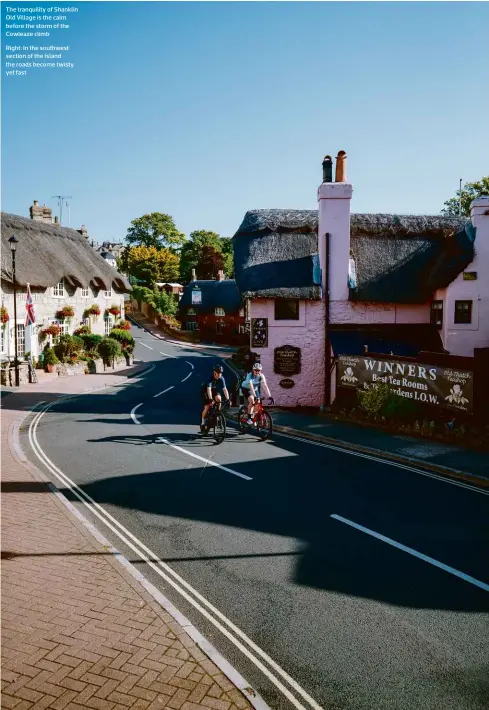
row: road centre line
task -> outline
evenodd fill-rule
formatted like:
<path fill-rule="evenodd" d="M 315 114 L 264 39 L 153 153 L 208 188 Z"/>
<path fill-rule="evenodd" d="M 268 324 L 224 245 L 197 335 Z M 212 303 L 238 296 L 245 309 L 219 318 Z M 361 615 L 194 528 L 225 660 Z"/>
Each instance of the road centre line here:
<path fill-rule="evenodd" d="M 300 695 L 313 710 L 323 710 L 321 706 L 283 669 L 257 645 L 238 627 L 179 575 L 167 564 L 158 559 L 157 555 L 146 546 L 57 467 L 44 452 L 37 439 L 37 427 L 42 417 L 55 402 L 51 402 L 44 406 L 42 410 L 35 415 L 29 427 L 29 441 L 36 456 L 52 474 L 65 486 L 105 525 L 125 544 L 142 559 L 210 622 L 262 672 L 298 710 L 307 710 L 304 706 L 263 663 L 258 657 L 259 656 Z M 240 638 L 251 648 L 254 654 L 238 639 Z"/>
<path fill-rule="evenodd" d="M 220 464 L 209 459 L 207 459 L 185 449 L 172 443 L 166 439 L 162 437 L 158 437 L 158 440 L 176 450 L 181 452 L 209 465 L 213 466 L 230 473 L 243 479 L 249 481 L 253 480 L 252 478 Z"/>
<path fill-rule="evenodd" d="M 192 372 L 190 372 L 186 377 L 181 380 L 181 382 L 185 382 L 188 378 L 192 376 Z"/>
<path fill-rule="evenodd" d="M 194 369 L 194 365 L 190 362 L 189 361 L 185 361 L 192 369 L 192 370 Z"/>
<path fill-rule="evenodd" d="M 140 341 L 139 340 L 139 344 L 151 350 L 153 350 L 153 348 L 152 347 L 145 344 L 144 342 Z"/>
<path fill-rule="evenodd" d="M 161 392 L 152 396 L 155 398 L 158 397 L 163 394 L 173 389 L 174 387 L 175 386 L 171 386 Z"/>
<path fill-rule="evenodd" d="M 489 593 L 489 585 L 471 576 L 457 570 L 437 560 L 415 550 L 372 530 L 336 514 L 331 514 L 330 517 L 378 539 L 388 544 L 412 555 L 469 583 L 482 589 Z"/>
<path fill-rule="evenodd" d="M 131 410 L 130 415 L 134 423 L 139 425 L 141 423 L 138 419 L 135 413 L 137 409 L 141 406 L 142 406 L 143 402 L 142 402 L 137 405 Z"/>
<path fill-rule="evenodd" d="M 177 357 L 163 352 L 160 352 L 160 354 L 166 357 L 168 357 L 174 359 L 178 359 Z"/>

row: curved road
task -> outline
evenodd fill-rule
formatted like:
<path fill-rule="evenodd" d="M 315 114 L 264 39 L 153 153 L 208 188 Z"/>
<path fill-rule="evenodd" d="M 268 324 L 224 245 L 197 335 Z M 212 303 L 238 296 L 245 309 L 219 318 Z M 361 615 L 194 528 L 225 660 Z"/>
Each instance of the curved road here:
<path fill-rule="evenodd" d="M 275 709 L 408 710 L 478 710 L 489 707 L 489 573 L 488 569 L 489 495 L 388 465 L 280 435 L 265 443 L 231 429 L 225 442 L 219 447 L 197 437 L 200 385 L 217 358 L 193 347 L 168 344 L 135 327 L 136 357 L 155 366 L 145 376 L 117 387 L 59 402 L 41 417 L 35 437 L 44 454 L 67 476 L 62 484 L 50 465 L 44 468 L 53 481 L 137 568 L 177 606 Z M 40 466 L 24 432 L 22 442 L 31 459 Z M 88 507 L 80 502 L 70 481 L 84 493 Z"/>

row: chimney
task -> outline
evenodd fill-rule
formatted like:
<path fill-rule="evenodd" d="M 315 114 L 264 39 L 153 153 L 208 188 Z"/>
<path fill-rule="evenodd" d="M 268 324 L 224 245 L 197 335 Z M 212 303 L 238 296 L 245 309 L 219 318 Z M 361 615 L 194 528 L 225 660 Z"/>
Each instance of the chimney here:
<path fill-rule="evenodd" d="M 323 172 L 323 183 L 332 183 L 332 159 L 330 155 L 326 155 L 324 159 L 322 164 Z"/>
<path fill-rule="evenodd" d="M 88 239 L 88 233 L 87 229 L 85 225 L 82 225 L 80 229 L 81 230 L 77 230 L 79 233 L 87 239 Z"/>
<path fill-rule="evenodd" d="M 43 221 L 47 222 L 52 223 L 52 209 L 45 206 L 39 206 L 38 201 L 34 200 L 33 206 L 30 207 L 30 216 L 32 220 L 39 221 Z"/>
<path fill-rule="evenodd" d="M 195 269 L 192 269 L 192 276 L 191 281 L 195 281 L 197 280 L 196 271 Z"/>
<path fill-rule="evenodd" d="M 345 151 L 339 151 L 336 160 L 336 167 L 335 182 L 344 183 L 348 182 L 347 177 L 347 156 Z"/>
<path fill-rule="evenodd" d="M 54 219 L 54 223 L 55 225 L 59 225 L 59 220 L 58 216 L 55 216 Z"/>
<path fill-rule="evenodd" d="M 219 281 L 223 281 L 224 279 L 224 271 L 219 269 L 217 279 Z"/>

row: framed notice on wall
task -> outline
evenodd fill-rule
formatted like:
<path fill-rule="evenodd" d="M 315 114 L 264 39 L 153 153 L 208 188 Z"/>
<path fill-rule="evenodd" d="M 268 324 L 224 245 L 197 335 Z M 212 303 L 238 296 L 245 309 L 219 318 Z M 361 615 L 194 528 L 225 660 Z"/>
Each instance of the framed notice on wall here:
<path fill-rule="evenodd" d="M 251 342 L 251 348 L 264 348 L 268 346 L 268 318 L 251 318 L 251 335 L 252 333 Z"/>
<path fill-rule="evenodd" d="M 198 305 L 202 304 L 202 291 L 199 289 L 193 289 L 191 293 L 191 300 L 192 304 L 196 304 Z"/>

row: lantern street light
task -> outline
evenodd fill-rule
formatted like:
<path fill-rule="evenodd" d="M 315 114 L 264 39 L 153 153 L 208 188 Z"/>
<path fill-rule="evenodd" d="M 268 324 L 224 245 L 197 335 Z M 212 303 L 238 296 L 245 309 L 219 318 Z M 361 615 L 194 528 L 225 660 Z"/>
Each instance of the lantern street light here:
<path fill-rule="evenodd" d="M 18 239 L 13 234 L 12 237 L 8 240 L 10 245 L 12 257 L 13 286 L 14 306 L 14 336 L 15 358 L 14 362 L 15 370 L 15 384 L 18 388 L 20 384 L 19 379 L 18 349 L 17 319 L 16 284 L 16 263 L 15 259 L 16 253 L 16 247 L 18 243 Z"/>

